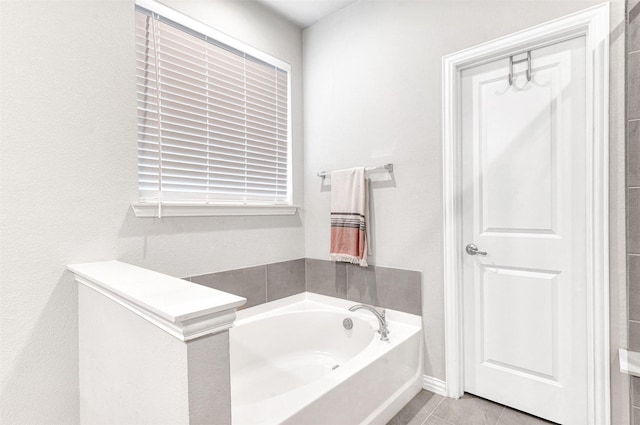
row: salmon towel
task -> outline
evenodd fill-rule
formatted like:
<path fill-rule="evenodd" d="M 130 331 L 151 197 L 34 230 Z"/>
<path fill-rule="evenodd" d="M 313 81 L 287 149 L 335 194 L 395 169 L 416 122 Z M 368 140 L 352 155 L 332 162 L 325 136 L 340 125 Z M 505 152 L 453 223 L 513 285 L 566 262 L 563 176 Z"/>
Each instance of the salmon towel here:
<path fill-rule="evenodd" d="M 331 172 L 331 239 L 330 258 L 335 261 L 353 263 L 365 267 L 367 266 L 368 240 L 367 234 L 368 216 L 368 182 L 365 178 L 365 171 L 364 167 L 350 169 Z"/>

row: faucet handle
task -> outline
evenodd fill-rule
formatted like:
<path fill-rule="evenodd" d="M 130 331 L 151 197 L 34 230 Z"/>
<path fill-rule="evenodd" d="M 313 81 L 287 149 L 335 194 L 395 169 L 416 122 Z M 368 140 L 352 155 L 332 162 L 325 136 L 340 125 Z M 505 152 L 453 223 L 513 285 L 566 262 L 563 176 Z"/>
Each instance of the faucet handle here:
<path fill-rule="evenodd" d="M 385 321 L 385 325 L 386 323 L 386 309 L 384 308 L 378 307 L 377 309 L 382 317 Z"/>
<path fill-rule="evenodd" d="M 390 331 L 386 325 L 377 332 L 382 335 L 380 339 L 383 341 L 387 341 L 389 340 L 388 335 L 390 332 Z"/>

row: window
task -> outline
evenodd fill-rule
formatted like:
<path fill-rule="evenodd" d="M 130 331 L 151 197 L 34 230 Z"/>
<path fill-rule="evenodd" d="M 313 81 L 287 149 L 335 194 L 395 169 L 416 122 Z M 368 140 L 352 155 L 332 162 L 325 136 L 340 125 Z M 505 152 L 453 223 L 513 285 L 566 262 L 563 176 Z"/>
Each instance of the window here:
<path fill-rule="evenodd" d="M 133 205 L 137 215 L 170 215 L 171 206 L 186 206 L 200 208 L 198 215 L 207 215 L 201 208 L 213 205 L 263 207 L 291 206 L 291 150 L 290 146 L 289 65 L 216 32 L 200 23 L 152 1 L 138 1 L 136 8 L 136 54 L 138 114 L 138 161 L 140 202 Z M 183 210 L 177 215 L 190 215 Z"/>

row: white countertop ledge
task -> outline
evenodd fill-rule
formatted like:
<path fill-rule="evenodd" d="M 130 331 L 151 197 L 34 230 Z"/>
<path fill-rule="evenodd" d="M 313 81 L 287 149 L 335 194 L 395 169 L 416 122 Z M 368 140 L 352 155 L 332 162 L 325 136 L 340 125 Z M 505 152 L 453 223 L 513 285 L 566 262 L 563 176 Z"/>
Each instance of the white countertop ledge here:
<path fill-rule="evenodd" d="M 640 377 L 640 353 L 638 352 L 630 351 L 626 349 L 620 348 L 619 351 L 620 371 L 633 376 Z"/>
<path fill-rule="evenodd" d="M 207 287 L 119 261 L 99 262 L 67 265 L 68 269 L 75 274 L 76 281 L 97 291 L 179 339 L 186 341 L 206 335 L 218 333 L 227 330 L 234 324 L 236 308 L 247 303 L 245 298 Z"/>

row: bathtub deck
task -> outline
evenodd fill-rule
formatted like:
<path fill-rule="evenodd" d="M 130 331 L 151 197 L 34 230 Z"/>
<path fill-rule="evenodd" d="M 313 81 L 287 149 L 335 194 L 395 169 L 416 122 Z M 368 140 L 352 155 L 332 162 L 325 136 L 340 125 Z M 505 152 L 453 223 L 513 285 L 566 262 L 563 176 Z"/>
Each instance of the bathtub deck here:
<path fill-rule="evenodd" d="M 512 425 L 554 425 L 553 423 L 466 393 L 461 399 L 455 400 L 446 398 L 428 391 L 423 390 L 390 421 L 388 425 Z"/>

